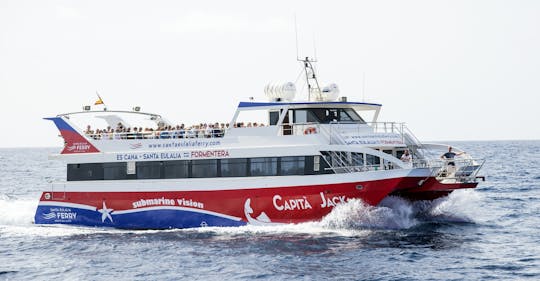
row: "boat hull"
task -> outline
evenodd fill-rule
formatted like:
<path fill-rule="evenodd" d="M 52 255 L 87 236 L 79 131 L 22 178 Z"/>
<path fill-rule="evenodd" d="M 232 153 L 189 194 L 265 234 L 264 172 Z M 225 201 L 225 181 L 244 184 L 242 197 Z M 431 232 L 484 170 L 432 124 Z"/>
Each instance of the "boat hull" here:
<path fill-rule="evenodd" d="M 455 190 L 476 188 L 479 182 L 457 183 L 443 183 L 433 176 L 428 178 L 410 178 L 407 182 L 409 183 L 401 186 L 405 188 L 400 188 L 390 194 L 391 195 L 402 197 L 407 199 L 410 201 L 433 200 L 447 196 Z"/>
<path fill-rule="evenodd" d="M 166 190 L 160 190 L 154 184 L 153 190 L 134 190 L 109 191 L 105 188 L 100 188 L 99 191 L 76 190 L 76 187 L 62 191 L 43 191 L 35 216 L 35 224 L 64 224 L 131 229 L 155 229 L 186 228 L 212 226 L 239 226 L 247 224 L 263 225 L 281 223 L 297 223 L 320 220 L 336 206 L 353 199 L 359 199 L 370 205 L 376 205 L 389 194 L 399 188 L 400 184 L 406 177 L 393 177 L 373 180 L 350 181 L 337 183 L 317 184 L 256 188 L 187 190 L 179 181 L 177 190 L 169 186 Z M 108 190 L 113 190 L 112 185 Z"/>

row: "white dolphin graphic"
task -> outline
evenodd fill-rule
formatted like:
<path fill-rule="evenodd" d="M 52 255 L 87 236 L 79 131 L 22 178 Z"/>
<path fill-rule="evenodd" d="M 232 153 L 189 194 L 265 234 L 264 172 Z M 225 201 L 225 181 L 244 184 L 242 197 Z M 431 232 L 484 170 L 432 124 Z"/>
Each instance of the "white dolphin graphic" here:
<path fill-rule="evenodd" d="M 256 225 L 272 225 L 276 223 L 271 222 L 270 218 L 263 212 L 258 216 L 256 218 L 252 218 L 251 216 L 254 212 L 250 205 L 251 201 L 250 197 L 245 201 L 244 208 L 244 213 L 249 224 Z"/>

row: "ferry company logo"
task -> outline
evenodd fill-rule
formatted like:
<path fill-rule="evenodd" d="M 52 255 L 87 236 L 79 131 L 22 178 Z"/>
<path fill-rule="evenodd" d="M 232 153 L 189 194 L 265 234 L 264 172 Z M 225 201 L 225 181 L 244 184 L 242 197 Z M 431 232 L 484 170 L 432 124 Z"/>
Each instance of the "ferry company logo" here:
<path fill-rule="evenodd" d="M 72 212 L 71 209 L 63 208 L 52 208 L 49 213 L 45 213 L 42 215 L 43 219 L 48 220 L 54 220 L 54 222 L 71 222 L 77 218 L 77 214 L 76 212 Z"/>
<path fill-rule="evenodd" d="M 43 218 L 47 220 L 48 220 L 56 218 L 56 213 L 52 212 L 44 214 L 43 213 Z"/>
<path fill-rule="evenodd" d="M 87 152 L 89 151 L 91 147 L 89 143 L 85 142 L 76 142 L 71 145 L 66 147 L 66 150 L 71 153 L 82 153 Z"/>

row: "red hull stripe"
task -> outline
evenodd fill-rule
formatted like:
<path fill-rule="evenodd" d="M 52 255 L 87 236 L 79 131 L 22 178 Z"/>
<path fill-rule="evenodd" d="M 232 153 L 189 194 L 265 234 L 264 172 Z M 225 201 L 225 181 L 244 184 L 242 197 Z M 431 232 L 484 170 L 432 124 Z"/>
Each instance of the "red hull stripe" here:
<path fill-rule="evenodd" d="M 149 211 L 159 209 L 176 209 L 215 215 L 235 220 L 240 218 L 247 222 L 260 220 L 267 222 L 291 223 L 319 220 L 330 212 L 336 205 L 341 204 L 353 199 L 359 199 L 370 205 L 376 205 L 385 197 L 396 189 L 402 179 L 396 178 L 366 182 L 357 182 L 323 185 L 316 185 L 257 189 L 197 191 L 113 192 L 44 192 L 41 199 L 40 206 L 68 206 L 92 210 L 102 209 L 104 205 L 113 210 L 112 215 L 118 215 Z"/>

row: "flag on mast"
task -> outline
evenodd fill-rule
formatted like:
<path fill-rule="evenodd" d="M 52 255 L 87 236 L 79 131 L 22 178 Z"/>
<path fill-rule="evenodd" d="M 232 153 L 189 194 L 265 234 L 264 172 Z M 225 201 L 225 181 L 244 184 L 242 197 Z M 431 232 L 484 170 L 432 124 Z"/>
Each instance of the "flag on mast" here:
<path fill-rule="evenodd" d="M 98 100 L 96 101 L 94 105 L 100 105 L 100 104 L 104 105 L 104 103 L 102 99 L 98 93 L 97 91 L 96 94 L 98 96 Z"/>

